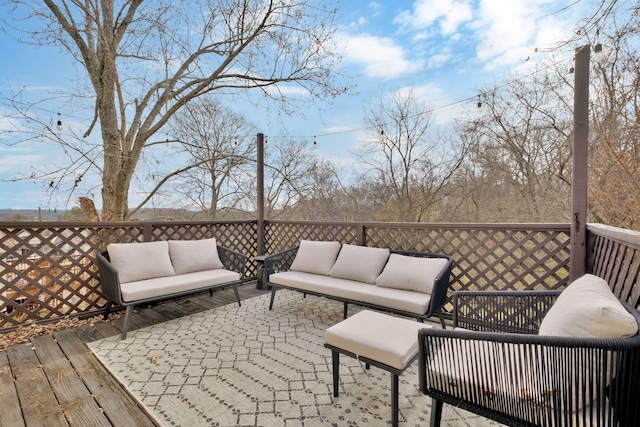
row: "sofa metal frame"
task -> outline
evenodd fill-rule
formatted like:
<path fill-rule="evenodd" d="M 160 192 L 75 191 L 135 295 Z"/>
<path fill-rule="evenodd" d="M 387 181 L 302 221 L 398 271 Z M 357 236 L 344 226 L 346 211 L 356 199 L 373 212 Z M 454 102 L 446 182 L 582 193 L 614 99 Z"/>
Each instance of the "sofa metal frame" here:
<path fill-rule="evenodd" d="M 104 314 L 104 319 L 107 319 L 114 304 L 126 307 L 125 317 L 121 334 L 121 339 L 125 339 L 127 334 L 134 306 L 157 301 L 170 299 L 178 297 L 192 294 L 206 290 L 208 289 L 211 297 L 214 289 L 232 286 L 238 305 L 241 306 L 241 302 L 238 290 L 237 285 L 244 283 L 247 258 L 244 254 L 239 253 L 223 246 L 217 245 L 219 257 L 225 269 L 237 272 L 241 275 L 239 280 L 222 283 L 210 286 L 206 286 L 186 291 L 162 295 L 155 297 L 126 302 L 122 300 L 121 288 L 117 270 L 113 266 L 110 261 L 108 251 L 103 251 L 98 253 L 96 258 L 98 267 L 102 292 L 106 298 L 107 302 Z"/>
<path fill-rule="evenodd" d="M 423 314 L 419 314 L 355 300 L 328 295 L 322 293 L 299 289 L 279 284 L 274 284 L 267 279 L 268 286 L 271 286 L 271 294 L 269 310 L 272 310 L 276 291 L 276 288 L 285 288 L 302 292 L 306 298 L 306 294 L 325 297 L 331 299 L 344 302 L 343 317 L 345 320 L 348 316 L 348 304 L 353 304 L 369 308 L 415 318 L 421 322 L 437 313 L 442 327 L 445 328 L 444 314 L 442 310 L 442 307 L 446 301 L 450 280 L 453 261 L 449 255 L 426 252 L 420 252 L 397 250 L 390 250 L 390 253 L 408 256 L 427 258 L 446 258 L 448 262 L 441 275 L 437 277 L 433 287 L 430 303 L 427 311 Z M 288 271 L 296 256 L 299 246 L 296 246 L 264 258 L 264 265 L 267 275 L 273 273 Z"/>
<path fill-rule="evenodd" d="M 576 425 L 621 426 L 636 426 L 640 416 L 640 335 L 621 339 L 595 338 L 580 338 L 536 335 L 541 321 L 561 291 L 456 291 L 453 297 L 453 323 L 456 330 L 422 329 L 419 333 L 419 380 L 422 393 L 432 397 L 430 426 L 439 427 L 444 402 L 508 425 L 515 426 L 572 426 Z M 524 380 L 514 377 L 511 381 L 495 382 L 495 366 L 487 366 L 477 349 L 488 347 L 502 355 L 501 366 L 508 371 L 528 369 L 533 374 Z M 513 396 L 514 383 L 519 385 L 518 381 L 529 382 L 529 390 L 548 390 L 541 396 L 528 396 L 523 389 L 521 396 Z M 467 353 L 462 360 L 473 361 L 461 369 L 452 368 L 463 353 Z M 640 313 L 623 301 L 624 306 L 640 325 Z M 580 410 L 583 405 L 589 405 L 590 411 Z M 443 367 L 442 361 L 446 361 L 447 367 Z M 495 388 L 499 382 L 503 388 Z"/>

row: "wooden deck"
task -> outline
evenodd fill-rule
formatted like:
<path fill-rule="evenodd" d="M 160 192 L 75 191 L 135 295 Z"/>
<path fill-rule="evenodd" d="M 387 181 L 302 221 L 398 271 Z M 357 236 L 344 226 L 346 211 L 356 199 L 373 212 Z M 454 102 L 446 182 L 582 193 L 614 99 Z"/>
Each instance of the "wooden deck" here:
<path fill-rule="evenodd" d="M 106 322 L 59 331 L 52 336 L 48 335 L 35 338 L 31 343 L 14 345 L 0 352 L 0 425 L 9 427 L 30 426 L 56 427 L 61 426 L 156 426 L 154 422 L 109 373 L 88 349 L 85 343 L 120 334 L 121 318 L 110 323 Z M 206 292 L 179 299 L 157 303 L 151 308 L 141 308 L 132 317 L 130 331 L 185 315 L 236 302 L 233 291 L 229 288 L 213 292 L 213 298 Z M 268 292 L 256 289 L 254 281 L 239 287 L 241 299 L 251 298 Z"/>

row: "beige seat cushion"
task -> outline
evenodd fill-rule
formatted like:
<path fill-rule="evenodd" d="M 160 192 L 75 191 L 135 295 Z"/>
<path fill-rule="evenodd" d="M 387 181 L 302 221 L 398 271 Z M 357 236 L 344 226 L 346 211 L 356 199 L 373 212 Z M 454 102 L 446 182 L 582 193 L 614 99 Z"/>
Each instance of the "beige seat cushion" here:
<path fill-rule="evenodd" d="M 168 241 L 156 241 L 154 242 L 132 243 L 112 243 L 107 246 L 107 249 L 111 263 L 118 272 L 118 276 L 121 283 L 125 283 L 167 276 L 173 276 L 175 273 L 169 256 Z"/>
<path fill-rule="evenodd" d="M 291 287 L 303 291 L 315 292 L 330 296 L 364 303 L 373 304 L 392 309 L 422 315 L 427 312 L 432 295 L 397 289 L 376 287 L 365 283 L 351 280 L 300 272 L 287 271 L 279 273 L 271 274 L 269 279 L 270 283 Z"/>
<path fill-rule="evenodd" d="M 341 248 L 341 244 L 336 241 L 314 241 L 302 240 L 293 262 L 290 268 L 291 271 L 295 271 L 311 273 L 323 275 L 328 275 L 336 260 Z"/>
<path fill-rule="evenodd" d="M 413 320 L 399 318 L 367 310 L 364 310 L 341 322 L 325 330 L 325 343 L 352 353 L 358 356 L 366 357 L 403 371 L 418 351 L 418 331 L 428 326 Z"/>
<path fill-rule="evenodd" d="M 343 246 L 334 265 L 329 274 L 334 277 L 352 280 L 370 284 L 374 284 L 375 280 L 380 274 L 384 267 L 389 257 L 390 252 L 388 249 L 367 247 L 352 245 L 343 245 Z"/>
<path fill-rule="evenodd" d="M 215 237 L 210 239 L 194 240 L 169 240 L 169 253 L 175 274 L 182 274 L 192 272 L 224 268 L 219 256 Z"/>
<path fill-rule="evenodd" d="M 586 274 L 576 280 L 564 289 L 544 318 L 539 329 L 539 335 L 579 337 L 623 338 L 635 335 L 638 329 L 635 319 L 624 307 L 613 294 L 606 281 L 597 276 L 590 274 Z"/>
<path fill-rule="evenodd" d="M 175 293 L 194 290 L 201 288 L 205 288 L 229 282 L 240 280 L 240 273 L 222 269 L 208 270 L 189 273 L 167 277 L 163 277 L 126 283 L 121 285 L 122 298 L 124 302 L 128 302 L 168 295 Z"/>
<path fill-rule="evenodd" d="M 376 278 L 375 282 L 376 286 L 420 292 L 430 294 L 435 283 L 435 279 L 440 275 L 447 264 L 448 260 L 444 258 L 428 258 L 408 256 L 397 254 L 391 254 L 388 261 L 380 275 Z"/>

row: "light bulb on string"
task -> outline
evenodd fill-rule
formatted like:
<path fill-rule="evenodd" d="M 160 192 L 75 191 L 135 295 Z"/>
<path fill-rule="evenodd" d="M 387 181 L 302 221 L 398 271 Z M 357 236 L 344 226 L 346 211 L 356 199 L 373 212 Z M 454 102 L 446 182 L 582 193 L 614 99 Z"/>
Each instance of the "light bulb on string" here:
<path fill-rule="evenodd" d="M 60 113 L 56 113 L 58 114 L 58 118 L 56 126 L 56 129 L 59 131 L 63 130 L 62 122 L 61 121 L 60 117 Z"/>
<path fill-rule="evenodd" d="M 316 149 L 317 148 L 317 144 L 316 137 L 314 134 L 313 147 L 313 149 Z"/>

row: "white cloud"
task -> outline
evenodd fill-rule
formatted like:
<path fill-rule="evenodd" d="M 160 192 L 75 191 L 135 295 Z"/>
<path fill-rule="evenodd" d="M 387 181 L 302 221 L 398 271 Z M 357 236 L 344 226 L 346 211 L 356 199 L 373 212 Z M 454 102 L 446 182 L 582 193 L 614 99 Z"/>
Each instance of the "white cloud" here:
<path fill-rule="evenodd" d="M 27 175 L 31 172 L 31 167 L 44 164 L 47 159 L 47 155 L 40 153 L 29 153 L 11 154 L 6 150 L 2 150 L 2 156 L 0 159 L 0 175 L 5 178 L 9 178 L 19 173 Z"/>
<path fill-rule="evenodd" d="M 349 62 L 361 64 L 364 66 L 364 73 L 367 77 L 389 79 L 419 71 L 424 68 L 424 60 L 408 60 L 408 55 L 404 48 L 398 44 L 393 39 L 386 37 L 379 37 L 367 34 L 355 35 L 340 34 L 338 37 L 343 38 L 346 42 L 346 51 L 345 60 Z"/>
<path fill-rule="evenodd" d="M 424 102 L 429 108 L 433 109 L 432 113 L 432 117 L 435 123 L 440 124 L 450 124 L 455 118 L 460 117 L 463 105 L 457 103 L 451 96 L 449 91 L 435 84 L 423 84 L 425 85 L 409 86 L 398 89 L 395 93 L 402 94 L 411 91 L 414 97 L 417 101 Z"/>
<path fill-rule="evenodd" d="M 490 0 L 482 0 L 479 4 L 478 17 L 471 27 L 476 31 L 477 45 L 477 59 L 486 63 L 486 68 L 490 70 L 523 62 L 534 53 L 535 48 L 544 48 L 568 37 L 573 29 L 573 23 L 577 22 L 577 14 L 580 10 L 575 8 L 564 14 L 549 14 L 549 9 L 553 10 L 556 2 L 549 0 L 511 0 L 507 2 L 497 2 Z"/>
<path fill-rule="evenodd" d="M 412 29 L 423 29 L 431 26 L 437 23 L 442 33 L 446 35 L 455 33 L 461 25 L 471 20 L 473 16 L 473 10 L 470 0 L 417 0 L 414 4 L 414 9 L 412 12 L 406 11 L 401 12 L 393 21 L 405 28 Z M 502 2 L 493 2 L 502 4 L 503 3 Z"/>

